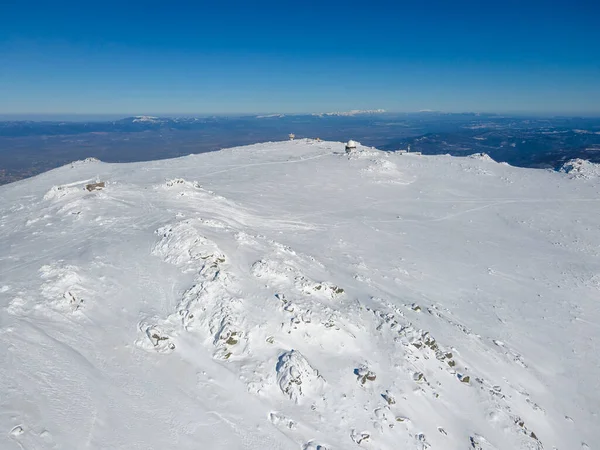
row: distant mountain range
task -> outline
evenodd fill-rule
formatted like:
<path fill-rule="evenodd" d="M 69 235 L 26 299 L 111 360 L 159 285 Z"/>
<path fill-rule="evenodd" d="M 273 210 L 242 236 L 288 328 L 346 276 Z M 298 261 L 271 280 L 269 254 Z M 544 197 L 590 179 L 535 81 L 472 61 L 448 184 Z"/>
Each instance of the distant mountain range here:
<path fill-rule="evenodd" d="M 378 109 L 374 110 L 354 110 L 343 112 L 338 112 L 318 113 L 314 113 L 311 115 L 320 117 L 327 116 L 352 116 L 368 114 L 382 114 L 386 112 L 384 109 Z"/>
<path fill-rule="evenodd" d="M 291 132 L 299 139 L 308 138 L 343 142 L 353 139 L 366 145 L 389 151 L 410 149 L 425 154 L 448 154 L 462 156 L 478 153 L 487 153 L 495 160 L 517 166 L 559 169 L 566 161 L 577 158 L 600 163 L 600 118 L 559 117 L 555 118 L 515 117 L 475 113 L 443 113 L 432 111 L 413 113 L 390 113 L 378 109 L 306 114 L 274 114 L 240 116 L 168 117 L 157 115 L 140 115 L 110 120 L 65 121 L 61 120 L 20 120 L 0 121 L 0 184 L 18 180 L 75 160 L 93 156 L 108 162 L 126 162 L 169 158 L 259 142 L 287 140 Z"/>

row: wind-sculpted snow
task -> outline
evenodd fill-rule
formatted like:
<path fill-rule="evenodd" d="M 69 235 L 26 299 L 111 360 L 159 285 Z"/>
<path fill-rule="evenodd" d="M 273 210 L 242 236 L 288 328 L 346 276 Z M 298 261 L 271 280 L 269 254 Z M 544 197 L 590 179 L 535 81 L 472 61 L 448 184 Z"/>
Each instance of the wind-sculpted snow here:
<path fill-rule="evenodd" d="M 173 264 L 190 266 L 191 264 L 196 263 L 200 260 L 209 260 L 215 263 L 220 262 L 224 262 L 224 256 L 215 244 L 198 233 L 198 230 L 193 221 L 188 220 L 172 225 L 162 227 L 155 232 L 161 237 L 155 246 L 152 251 L 156 255 L 163 257 L 165 261 Z"/>
<path fill-rule="evenodd" d="M 54 304 L 58 306 L 62 305 L 76 311 L 83 306 L 86 288 L 83 286 L 90 285 L 79 275 L 79 271 L 77 267 L 63 264 L 59 262 L 49 265 L 45 265 L 40 269 L 41 277 L 45 282 L 41 288 L 42 295 Z"/>
<path fill-rule="evenodd" d="M 153 253 L 164 258 L 166 262 L 181 266 L 185 270 L 197 272 L 196 283 L 184 293 L 176 312 L 166 322 L 172 324 L 180 320 L 184 331 L 198 330 L 211 345 L 216 358 L 225 360 L 242 352 L 246 342 L 246 332 L 243 328 L 243 301 L 235 296 L 235 286 L 224 268 L 227 258 L 215 244 L 202 235 L 199 227 L 207 224 L 201 221 L 192 222 L 188 220 L 172 225 L 165 226 L 157 230 L 160 239 L 153 249 Z"/>
<path fill-rule="evenodd" d="M 77 194 L 82 194 L 82 187 L 72 186 L 54 186 L 45 194 L 44 199 L 47 200 L 59 199 L 63 197 L 76 195 Z"/>
<path fill-rule="evenodd" d="M 455 323 L 435 306 L 425 308 L 415 303 L 398 306 L 375 296 L 369 300 L 383 309 L 373 309 L 358 302 L 357 307 L 339 308 L 339 302 L 348 296 L 345 290 L 330 282 L 312 280 L 303 270 L 309 271 L 316 259 L 298 253 L 273 241 L 261 241 L 260 237 L 245 239 L 255 247 L 267 250 L 267 255 L 252 264 L 246 274 L 229 275 L 229 257 L 221 252 L 216 244 L 203 237 L 201 229 L 211 229 L 200 221 L 193 224 L 185 221 L 158 229 L 159 241 L 153 251 L 169 262 L 189 268 L 191 263 L 198 275 L 193 286 L 184 293 L 176 314 L 165 319 L 176 333 L 193 332 L 218 361 L 244 361 L 236 370 L 240 379 L 248 379 L 248 392 L 262 397 L 273 391 L 269 384 L 276 384 L 281 392 L 296 404 L 311 403 L 310 409 L 329 416 L 337 414 L 332 398 L 350 398 L 371 413 L 363 419 L 345 422 L 351 440 L 361 446 L 374 441 L 379 448 L 402 438 L 417 448 L 429 448 L 428 435 L 414 427 L 415 421 L 397 409 L 409 399 L 405 388 L 412 385 L 412 396 L 427 398 L 433 412 L 435 402 L 452 409 L 447 403 L 451 391 L 462 385 L 481 391 L 484 401 L 496 404 L 495 420 L 501 422 L 517 436 L 521 435 L 522 448 L 536 448 L 537 436 L 526 426 L 521 418 L 511 413 L 509 405 L 496 399 L 505 397 L 500 386 L 492 385 L 470 369 L 470 363 L 461 357 L 458 349 L 440 343 L 426 330 L 416 327 L 409 318 L 416 320 L 425 313 L 452 327 L 458 327 L 462 333 L 476 337 L 470 330 Z M 329 384 L 299 349 L 286 351 L 276 356 L 276 377 L 269 376 L 267 368 L 275 350 L 268 347 L 296 343 L 328 369 L 327 361 L 336 359 L 346 374 L 335 373 L 337 383 Z M 165 352 L 175 348 L 169 337 L 152 326 L 143 329 L 156 351 Z M 262 289 L 273 294 L 260 311 L 253 311 L 253 306 L 237 296 L 242 292 Z M 295 417 L 274 420 L 276 413 L 271 413 L 271 423 L 287 423 L 286 430 L 298 433 L 296 425 L 303 422 Z M 373 338 L 383 348 L 396 349 L 383 358 L 364 344 Z M 370 429 L 357 431 L 362 420 L 372 424 Z M 181 327 L 173 327 L 173 317 L 181 318 Z M 265 314 L 282 319 L 264 321 Z M 448 436 L 447 428 L 440 428 L 439 435 Z M 378 379 L 377 372 L 383 372 L 384 384 Z M 349 382 L 352 373 L 357 382 L 343 386 Z M 504 348 L 504 344 L 495 340 L 494 345 Z M 447 377 L 440 377 L 440 371 L 448 373 Z M 395 373 L 395 381 L 390 380 L 391 373 Z M 355 364 L 357 357 L 364 362 Z M 396 401 L 399 394 L 404 402 Z"/>
<path fill-rule="evenodd" d="M 577 158 L 569 161 L 562 165 L 560 172 L 567 174 L 571 177 L 574 178 L 591 179 L 600 177 L 600 164 L 593 163 L 587 160 Z"/>
<path fill-rule="evenodd" d="M 495 162 L 488 154 L 484 153 L 474 153 L 476 154 L 469 155 L 468 158 L 478 160 L 489 162 Z"/>
<path fill-rule="evenodd" d="M 371 178 L 374 182 L 379 183 L 404 184 L 409 184 L 414 181 L 414 177 L 411 175 L 402 173 L 398 168 L 396 164 L 386 159 L 382 159 L 380 155 L 376 155 L 379 157 L 373 160 L 372 164 L 362 171 L 365 176 Z"/>
<path fill-rule="evenodd" d="M 343 143 L 300 141 L 264 144 L 166 161 L 132 164 L 76 163 L 0 190 L 0 355 L 0 401 L 6 414 L 0 416 L 0 448 L 170 448 L 331 450 L 336 449 L 590 449 L 600 438 L 595 414 L 600 406 L 600 361 L 595 350 L 600 344 L 598 297 L 600 226 L 596 178 L 580 184 L 561 173 L 512 168 L 482 157 L 466 158 L 383 153 L 360 145 L 347 156 Z M 101 179 L 106 189 L 88 192 L 84 185 Z"/>
<path fill-rule="evenodd" d="M 86 159 L 71 162 L 71 167 L 74 168 L 81 165 L 94 164 L 101 163 L 102 161 L 97 158 L 93 157 L 84 158 Z"/>
<path fill-rule="evenodd" d="M 168 334 L 157 325 L 152 325 L 142 321 L 139 326 L 140 331 L 143 333 L 144 337 L 136 341 L 136 344 L 141 348 L 154 351 L 161 353 L 170 353 L 175 350 L 175 345 Z"/>
<path fill-rule="evenodd" d="M 318 393 L 319 388 L 324 384 L 324 381 L 317 371 L 309 363 L 299 351 L 291 350 L 281 354 L 277 363 L 276 369 L 277 373 L 277 382 L 282 392 L 296 403 L 300 402 L 303 396 Z"/>

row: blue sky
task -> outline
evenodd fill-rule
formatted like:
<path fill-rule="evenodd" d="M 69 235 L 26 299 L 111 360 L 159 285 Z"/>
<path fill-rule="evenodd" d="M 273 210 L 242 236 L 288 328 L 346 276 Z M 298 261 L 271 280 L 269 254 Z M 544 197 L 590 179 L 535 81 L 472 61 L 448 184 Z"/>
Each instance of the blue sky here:
<path fill-rule="evenodd" d="M 76 2 L 0 1 L 0 114 L 40 113 L 111 114 L 209 114 L 267 112 L 315 112 L 356 109 L 472 111 L 568 114 L 600 114 L 600 2 L 591 0 L 553 1 L 382 1 L 226 2 L 130 1 Z"/>

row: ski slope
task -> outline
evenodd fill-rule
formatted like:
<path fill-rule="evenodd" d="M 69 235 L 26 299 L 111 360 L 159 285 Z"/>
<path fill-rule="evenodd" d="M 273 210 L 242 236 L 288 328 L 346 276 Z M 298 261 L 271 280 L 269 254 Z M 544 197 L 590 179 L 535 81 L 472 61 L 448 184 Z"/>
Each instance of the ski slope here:
<path fill-rule="evenodd" d="M 342 143 L 302 140 L 249 146 L 169 160 L 127 164 L 107 164 L 91 159 L 74 163 L 0 189 L 0 449 L 321 449 L 563 449 L 600 449 L 600 177 L 573 178 L 566 173 L 517 168 L 495 162 L 481 154 L 468 158 L 387 153 L 360 146 L 348 157 Z M 84 185 L 104 180 L 105 189 L 88 192 Z"/>

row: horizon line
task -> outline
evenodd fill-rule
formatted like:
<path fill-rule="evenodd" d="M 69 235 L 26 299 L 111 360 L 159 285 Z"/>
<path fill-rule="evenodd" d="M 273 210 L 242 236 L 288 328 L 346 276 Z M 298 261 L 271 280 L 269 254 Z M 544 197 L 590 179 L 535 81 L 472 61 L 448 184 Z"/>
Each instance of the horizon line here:
<path fill-rule="evenodd" d="M 372 110 L 347 110 L 319 112 L 280 112 L 268 111 L 246 112 L 183 112 L 179 113 L 169 112 L 136 113 L 124 112 L 97 113 L 91 112 L 21 112 L 16 113 L 8 112 L 4 113 L 0 112 L 0 121 L 11 120 L 10 117 L 16 117 L 20 118 L 31 117 L 68 117 L 72 118 L 83 117 L 90 117 L 105 118 L 110 117 L 123 119 L 133 117 L 180 118 L 207 117 L 239 117 L 276 115 L 291 116 L 316 115 L 329 115 L 353 113 L 346 116 L 357 116 L 401 114 L 465 114 L 497 116 L 501 115 L 516 116 L 560 117 L 585 118 L 600 118 L 600 110 L 595 112 L 588 111 L 584 112 L 530 111 L 510 111 L 428 110 L 397 111 L 389 110 L 380 111 Z M 28 119 L 35 122 L 35 119 Z M 61 119 L 67 121 L 70 119 Z"/>

